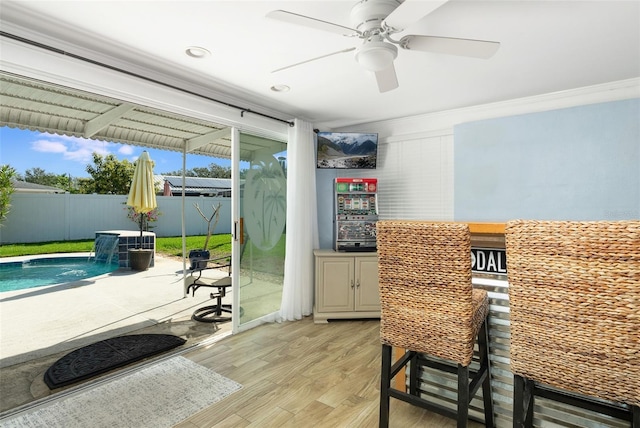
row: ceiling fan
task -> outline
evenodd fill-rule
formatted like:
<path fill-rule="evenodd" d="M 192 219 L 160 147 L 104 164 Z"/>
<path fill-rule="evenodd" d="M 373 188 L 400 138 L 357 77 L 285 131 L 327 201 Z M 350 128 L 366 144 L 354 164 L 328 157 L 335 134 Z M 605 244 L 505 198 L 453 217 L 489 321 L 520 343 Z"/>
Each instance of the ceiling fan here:
<path fill-rule="evenodd" d="M 449 0 L 361 0 L 352 8 L 350 17 L 352 28 L 283 10 L 275 10 L 266 14 L 268 18 L 361 39 L 363 43 L 358 47 L 347 48 L 274 70 L 276 72 L 334 55 L 354 51 L 356 61 L 365 69 L 374 72 L 380 92 L 385 92 L 398 88 L 398 82 L 393 62 L 397 56 L 399 47 L 406 50 L 449 54 L 487 59 L 491 57 L 500 46 L 500 42 L 422 35 L 406 35 L 397 40 L 390 37 L 394 34 L 399 33 L 447 2 Z"/>

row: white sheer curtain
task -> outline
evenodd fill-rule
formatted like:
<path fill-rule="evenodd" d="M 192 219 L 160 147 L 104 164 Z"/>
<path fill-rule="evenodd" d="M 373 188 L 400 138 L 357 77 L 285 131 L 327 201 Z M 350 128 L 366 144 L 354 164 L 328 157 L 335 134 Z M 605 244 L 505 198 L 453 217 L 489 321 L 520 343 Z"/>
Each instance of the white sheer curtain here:
<path fill-rule="evenodd" d="M 312 124 L 296 119 L 295 126 L 290 128 L 289 132 L 287 150 L 287 193 L 286 252 L 284 272 L 284 283 L 282 301 L 279 320 L 297 320 L 312 313 L 314 289 L 314 265 L 313 250 L 319 246 L 317 215 L 315 164 L 315 149 Z"/>

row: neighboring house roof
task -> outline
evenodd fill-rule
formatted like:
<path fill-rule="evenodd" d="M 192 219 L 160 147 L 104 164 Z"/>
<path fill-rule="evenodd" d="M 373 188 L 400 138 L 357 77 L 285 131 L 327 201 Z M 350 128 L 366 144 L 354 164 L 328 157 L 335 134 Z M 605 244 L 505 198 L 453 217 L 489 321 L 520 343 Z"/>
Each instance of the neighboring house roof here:
<path fill-rule="evenodd" d="M 60 188 L 42 185 L 23 181 L 12 180 L 12 182 L 15 192 L 24 193 L 66 193 L 66 191 Z"/>
<path fill-rule="evenodd" d="M 185 187 L 203 188 L 216 189 L 231 189 L 231 178 L 217 178 L 195 177 L 185 177 Z M 181 187 L 182 185 L 182 176 L 164 176 L 164 179 L 169 182 L 172 186 Z"/>
<path fill-rule="evenodd" d="M 231 192 L 231 179 L 221 178 L 189 177 L 185 177 L 185 194 L 191 194 L 214 195 L 224 195 L 224 192 Z M 165 184 L 164 194 L 167 195 L 181 193 L 183 184 L 181 176 L 161 176 Z"/>

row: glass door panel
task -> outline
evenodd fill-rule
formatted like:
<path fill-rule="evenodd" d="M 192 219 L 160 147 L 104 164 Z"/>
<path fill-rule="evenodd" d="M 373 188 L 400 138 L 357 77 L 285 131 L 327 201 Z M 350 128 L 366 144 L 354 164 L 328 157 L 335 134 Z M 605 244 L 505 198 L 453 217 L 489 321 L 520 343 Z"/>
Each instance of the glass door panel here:
<path fill-rule="evenodd" d="M 239 247 L 238 288 L 239 326 L 240 330 L 265 321 L 273 321 L 280 308 L 283 288 L 286 223 L 286 144 L 278 141 L 240 134 L 239 199 L 238 240 L 233 243 Z"/>

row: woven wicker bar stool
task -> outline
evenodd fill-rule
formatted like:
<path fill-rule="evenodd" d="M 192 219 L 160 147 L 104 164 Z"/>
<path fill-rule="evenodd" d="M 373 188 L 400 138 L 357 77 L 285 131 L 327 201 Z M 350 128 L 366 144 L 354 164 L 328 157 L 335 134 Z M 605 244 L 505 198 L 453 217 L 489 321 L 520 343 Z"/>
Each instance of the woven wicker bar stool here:
<path fill-rule="evenodd" d="M 379 261 L 379 283 L 381 306 L 380 334 L 382 345 L 382 358 L 379 427 L 388 427 L 389 421 L 390 397 L 457 419 L 457 427 L 466 427 L 469 416 L 469 403 L 482 385 L 484 405 L 484 420 L 487 427 L 494 427 L 494 418 L 490 379 L 487 320 L 488 312 L 487 291 L 473 289 L 471 282 L 471 252 L 469 227 L 465 224 L 412 221 L 378 221 L 377 226 L 377 245 Z M 432 401 L 428 401 L 421 395 L 418 386 L 419 368 L 423 365 L 458 375 L 457 410 Z M 392 388 L 390 380 L 409 365 L 409 392 Z M 477 337 L 480 357 L 479 369 L 470 369 Z M 396 362 L 392 363 L 392 347 L 405 349 L 404 354 Z"/>
<path fill-rule="evenodd" d="M 531 427 L 534 423 L 534 397 L 539 396 L 629 421 L 634 428 L 640 428 L 640 311 L 640 221 L 593 222 L 547 221 L 517 221 L 508 222 L 505 229 L 511 324 L 510 363 L 514 378 L 513 427 Z"/>

